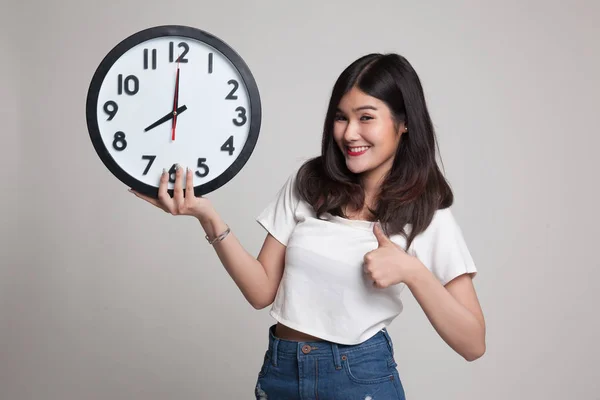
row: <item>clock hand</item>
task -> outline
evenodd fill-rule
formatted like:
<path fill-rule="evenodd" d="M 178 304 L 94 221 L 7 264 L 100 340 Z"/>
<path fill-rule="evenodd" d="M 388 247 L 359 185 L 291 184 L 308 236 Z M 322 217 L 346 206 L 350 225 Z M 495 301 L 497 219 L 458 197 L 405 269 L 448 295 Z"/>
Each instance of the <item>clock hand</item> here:
<path fill-rule="evenodd" d="M 175 111 L 169 113 L 152 124 L 143 130 L 146 132 L 173 118 L 174 118 L 175 115 L 183 113 L 188 108 L 184 105 L 175 110 Z"/>
<path fill-rule="evenodd" d="M 174 100 L 173 111 L 172 132 L 172 139 L 174 142 L 175 138 L 175 133 L 177 121 L 178 96 L 179 92 L 179 79 L 180 71 L 179 64 L 179 60 L 178 58 L 177 65 L 177 70 L 175 86 L 175 91 Z"/>

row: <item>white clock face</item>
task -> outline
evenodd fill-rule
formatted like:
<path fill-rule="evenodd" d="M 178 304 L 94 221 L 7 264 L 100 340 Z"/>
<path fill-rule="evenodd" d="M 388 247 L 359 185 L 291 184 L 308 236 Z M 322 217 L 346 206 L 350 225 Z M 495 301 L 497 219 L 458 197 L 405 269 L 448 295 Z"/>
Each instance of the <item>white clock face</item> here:
<path fill-rule="evenodd" d="M 170 172 L 169 188 L 173 188 L 175 164 L 191 168 L 194 173 L 194 186 L 205 184 L 219 177 L 238 159 L 248 139 L 253 115 L 248 87 L 242 75 L 230 59 L 214 47 L 193 38 L 181 36 L 161 36 L 144 41 L 131 47 L 116 59 L 107 71 L 97 91 L 96 116 L 98 134 L 107 152 L 125 175 L 152 187 L 158 187 L 163 168 Z"/>

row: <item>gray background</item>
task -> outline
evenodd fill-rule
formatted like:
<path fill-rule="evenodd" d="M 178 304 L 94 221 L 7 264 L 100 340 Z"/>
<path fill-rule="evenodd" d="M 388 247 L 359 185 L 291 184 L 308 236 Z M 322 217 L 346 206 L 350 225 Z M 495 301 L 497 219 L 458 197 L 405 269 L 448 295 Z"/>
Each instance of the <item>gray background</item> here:
<path fill-rule="evenodd" d="M 207 243 L 200 225 L 189 217 L 172 217 L 136 198 L 102 165 L 90 142 L 85 122 L 85 100 L 91 76 L 104 55 L 123 38 L 146 27 L 171 23 L 195 26 L 217 35 L 236 49 L 249 64 L 262 94 L 264 117 L 259 144 L 247 165 L 234 180 L 209 197 L 247 249 L 256 255 L 266 234 L 254 219 L 297 165 L 319 152 L 321 127 L 331 88 L 342 68 L 364 53 L 394 51 L 406 55 L 421 76 L 440 143 L 445 170 L 457 197 L 454 210 L 479 269 L 475 282 L 487 321 L 487 354 L 471 364 L 463 360 L 440 339 L 409 292 L 405 292 L 406 311 L 390 326 L 408 399 L 600 399 L 598 371 L 600 326 L 597 311 L 600 274 L 597 252 L 599 231 L 597 180 L 600 5 L 597 1 L 372 1 L 291 2 L 273 1 L 84 1 L 20 2 L 3 0 L 1 13 L 0 111 L 2 115 L 2 225 L 0 284 L 0 399 L 250 399 L 267 342 L 268 310 L 255 311 L 245 301 Z"/>

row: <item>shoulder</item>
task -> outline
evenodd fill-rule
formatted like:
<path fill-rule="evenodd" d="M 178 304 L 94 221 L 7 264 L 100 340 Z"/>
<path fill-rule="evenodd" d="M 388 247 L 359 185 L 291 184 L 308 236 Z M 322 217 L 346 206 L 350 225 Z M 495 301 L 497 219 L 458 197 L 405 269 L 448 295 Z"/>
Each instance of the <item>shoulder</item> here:
<path fill-rule="evenodd" d="M 457 235 L 462 235 L 461 230 L 451 207 L 441 208 L 435 211 L 431 220 L 426 229 L 415 238 L 415 243 L 428 244 L 430 245 L 444 241 L 450 240 Z"/>
<path fill-rule="evenodd" d="M 434 212 L 432 220 L 430 224 L 426 230 L 434 231 L 441 229 L 446 229 L 455 225 L 456 221 L 453 211 L 451 207 L 439 209 Z"/>
<path fill-rule="evenodd" d="M 467 272 L 470 273 L 475 273 L 477 269 L 462 232 L 458 224 L 451 208 L 437 209 L 431 222 L 425 231 L 420 235 L 415 238 L 414 255 L 429 269 L 434 273 L 441 283 L 445 285 L 457 276 Z"/>

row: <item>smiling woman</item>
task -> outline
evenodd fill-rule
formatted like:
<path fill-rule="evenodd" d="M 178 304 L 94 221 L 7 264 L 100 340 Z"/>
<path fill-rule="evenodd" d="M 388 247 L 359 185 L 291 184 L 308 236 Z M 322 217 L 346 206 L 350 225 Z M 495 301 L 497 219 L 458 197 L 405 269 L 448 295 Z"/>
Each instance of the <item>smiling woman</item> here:
<path fill-rule="evenodd" d="M 192 215 L 199 220 L 225 268 L 252 306 L 259 309 L 272 305 L 270 314 L 277 322 L 268 330 L 268 346 L 258 373 L 255 394 L 257 399 L 361 399 L 376 398 L 405 399 L 405 391 L 398 372 L 393 343 L 386 327 L 404 310 L 400 294 L 408 287 L 443 340 L 468 361 L 475 360 L 485 352 L 485 324 L 472 282 L 477 270 L 450 207 L 453 200 L 452 192 L 435 162 L 435 136 L 418 77 L 407 60 L 396 54 L 372 54 L 356 60 L 340 76 L 334 87 L 324 124 L 321 155 L 310 160 L 293 172 L 274 198 L 256 218 L 268 233 L 257 258 L 248 253 L 206 198 L 194 196 L 190 186 L 191 171 L 187 171 L 188 190 L 183 194 L 183 169 L 178 167 L 173 198 L 167 192 L 167 175 L 161 177 L 158 200 L 135 193 L 158 207 L 175 215 Z"/>
<path fill-rule="evenodd" d="M 343 71 L 333 89 L 324 125 L 321 156 L 310 160 L 299 170 L 299 194 L 320 214 L 327 211 L 343 217 L 349 216 L 382 221 L 388 234 L 402 234 L 409 223 L 412 229 L 407 238 L 409 247 L 415 237 L 429 226 L 437 209 L 450 207 L 453 202 L 453 193 L 435 161 L 436 137 L 426 104 L 420 79 L 408 61 L 398 54 L 372 54 L 360 58 Z"/>

